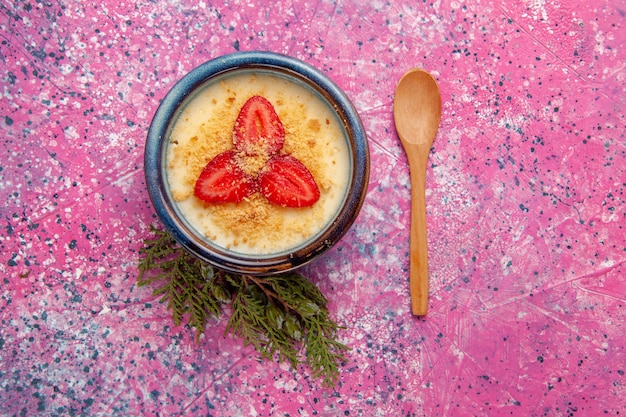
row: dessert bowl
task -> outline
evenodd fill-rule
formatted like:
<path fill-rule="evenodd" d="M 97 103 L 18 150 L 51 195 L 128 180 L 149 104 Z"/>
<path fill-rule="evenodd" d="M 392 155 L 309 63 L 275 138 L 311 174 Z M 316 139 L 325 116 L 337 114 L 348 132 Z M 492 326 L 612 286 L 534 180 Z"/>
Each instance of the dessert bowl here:
<path fill-rule="evenodd" d="M 356 219 L 365 197 L 369 178 L 369 152 L 365 131 L 356 109 L 339 87 L 317 69 L 295 58 L 269 52 L 238 52 L 208 61 L 194 69 L 178 81 L 163 99 L 151 123 L 145 148 L 144 167 L 148 191 L 157 215 L 165 228 L 180 245 L 200 259 L 227 272 L 256 275 L 266 275 L 289 271 L 311 261 L 335 245 L 345 234 Z M 273 108 L 284 129 L 280 145 L 271 149 L 276 159 L 297 159 L 309 172 L 319 191 L 317 200 L 302 207 L 285 206 L 272 200 L 272 195 L 256 185 L 270 163 L 266 163 L 248 176 L 256 188 L 236 201 L 211 202 L 198 197 L 199 176 L 210 163 L 221 155 L 238 152 L 235 127 L 250 97 L 263 97 Z"/>

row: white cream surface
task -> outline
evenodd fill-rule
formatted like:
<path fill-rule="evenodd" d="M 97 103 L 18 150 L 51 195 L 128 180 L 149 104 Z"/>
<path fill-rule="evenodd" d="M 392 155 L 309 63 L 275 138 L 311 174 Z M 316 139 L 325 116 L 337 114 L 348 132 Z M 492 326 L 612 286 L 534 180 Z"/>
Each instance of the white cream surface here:
<path fill-rule="evenodd" d="M 325 101 L 307 88 L 288 78 L 267 73 L 246 72 L 242 74 L 230 75 L 207 86 L 187 103 L 171 131 L 167 152 L 167 177 L 171 194 L 181 214 L 198 234 L 224 248 L 235 252 L 254 255 L 265 255 L 286 252 L 300 246 L 312 238 L 331 222 L 345 198 L 350 176 L 350 159 L 346 135 L 337 116 Z M 222 152 L 232 149 L 233 126 L 239 111 L 247 99 L 254 95 L 262 95 L 272 103 L 285 129 L 285 143 L 281 153 L 287 153 L 297 158 L 311 171 L 321 192 L 320 198 L 313 206 L 304 208 L 284 208 L 272 204 L 257 192 L 241 203 L 206 204 L 192 194 L 195 182 L 206 163 Z"/>

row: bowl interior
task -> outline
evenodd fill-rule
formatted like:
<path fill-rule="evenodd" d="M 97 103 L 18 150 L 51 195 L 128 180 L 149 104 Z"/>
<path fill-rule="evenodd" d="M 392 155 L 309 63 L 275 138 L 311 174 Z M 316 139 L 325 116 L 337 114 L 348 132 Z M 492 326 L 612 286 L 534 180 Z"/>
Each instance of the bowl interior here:
<path fill-rule="evenodd" d="M 236 272 L 259 274 L 275 273 L 295 268 L 309 261 L 335 244 L 345 233 L 355 219 L 362 204 L 369 174 L 369 157 L 364 130 L 356 112 L 347 98 L 332 82 L 316 70 L 301 62 L 288 57 L 266 53 L 249 55 L 235 54 L 229 58 L 211 61 L 197 68 L 178 82 L 165 98 L 155 116 L 149 133 L 146 148 L 146 176 L 150 193 L 158 215 L 166 228 L 181 245 L 200 258 L 220 268 Z M 233 78 L 248 75 L 254 77 L 271 76 L 308 91 L 326 106 L 339 127 L 347 149 L 347 179 L 345 189 L 324 225 L 310 237 L 296 245 L 275 252 L 253 253 L 223 246 L 208 238 L 192 222 L 173 196 L 170 184 L 172 179 L 168 170 L 168 154 L 172 136 L 180 120 L 188 114 L 188 108 L 209 89 L 226 83 Z"/>

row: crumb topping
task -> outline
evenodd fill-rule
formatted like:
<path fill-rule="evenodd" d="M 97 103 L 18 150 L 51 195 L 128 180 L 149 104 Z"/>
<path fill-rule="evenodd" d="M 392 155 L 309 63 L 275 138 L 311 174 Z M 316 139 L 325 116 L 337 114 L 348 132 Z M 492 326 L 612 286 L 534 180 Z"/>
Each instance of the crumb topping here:
<path fill-rule="evenodd" d="M 243 252 L 270 253 L 287 249 L 313 236 L 328 222 L 340 204 L 347 185 L 347 149 L 338 122 L 332 123 L 327 114 L 328 110 L 316 97 L 307 97 L 289 82 L 269 76 L 249 76 L 245 79 L 230 78 L 212 87 L 206 93 L 210 100 L 203 95 L 194 100 L 204 99 L 204 103 L 188 106 L 173 129 L 168 150 L 168 177 L 173 198 L 180 206 L 191 223 L 209 239 L 229 249 Z M 213 205 L 205 204 L 193 195 L 195 182 L 205 165 L 217 155 L 232 148 L 233 127 L 241 106 L 251 95 L 263 95 L 271 101 L 285 129 L 285 143 L 280 153 L 290 154 L 300 160 L 310 171 L 319 187 L 321 194 L 319 202 L 310 207 L 294 209 L 279 207 L 270 203 L 259 193 L 255 193 L 242 202 Z M 237 158 L 245 173 L 256 176 L 270 157 L 264 151 L 252 152 L 238 153 Z"/>

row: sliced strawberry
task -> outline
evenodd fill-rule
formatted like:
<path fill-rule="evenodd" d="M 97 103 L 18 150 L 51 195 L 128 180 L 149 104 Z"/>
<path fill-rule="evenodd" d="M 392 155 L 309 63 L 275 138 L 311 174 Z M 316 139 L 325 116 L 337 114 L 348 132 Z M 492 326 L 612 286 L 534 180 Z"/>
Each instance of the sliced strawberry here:
<path fill-rule="evenodd" d="M 261 96 L 253 96 L 243 105 L 235 122 L 233 134 L 233 144 L 235 149 L 244 152 L 249 155 L 256 155 L 260 153 L 265 153 L 272 156 L 282 149 L 285 138 L 284 128 L 272 104 L 265 98 Z"/>
<path fill-rule="evenodd" d="M 320 198 L 320 191 L 311 173 L 299 160 L 292 156 L 288 155 L 276 155 L 270 159 L 265 167 L 258 176 L 258 183 L 260 192 L 271 202 L 278 205 L 286 207 L 305 207 L 313 205 Z"/>
<path fill-rule="evenodd" d="M 207 164 L 200 175 L 195 184 L 194 193 L 201 201 L 211 203 L 240 202 L 255 191 L 255 183 L 253 179 L 246 175 L 236 160 L 234 151 L 228 151 L 218 155 Z"/>

